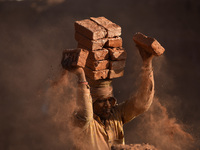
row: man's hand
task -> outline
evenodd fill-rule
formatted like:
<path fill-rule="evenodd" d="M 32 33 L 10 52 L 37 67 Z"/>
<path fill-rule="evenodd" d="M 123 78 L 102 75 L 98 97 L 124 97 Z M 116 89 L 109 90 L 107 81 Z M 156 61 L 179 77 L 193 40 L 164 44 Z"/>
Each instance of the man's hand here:
<path fill-rule="evenodd" d="M 61 63 L 63 68 L 69 71 L 72 71 L 76 69 L 73 65 L 72 67 L 72 64 L 75 59 L 75 55 L 73 55 L 70 53 L 64 53 L 63 56 Z"/>
<path fill-rule="evenodd" d="M 82 51 L 82 54 L 87 53 L 78 49 L 79 50 L 74 49 L 76 50 L 67 50 L 63 52 L 63 55 L 61 63 L 63 68 L 67 70 L 72 73 L 73 73 L 77 76 L 79 81 L 86 81 L 85 74 L 84 70 L 83 69 L 84 65 L 83 64 L 78 62 L 80 59 L 77 58 L 81 56 L 80 55 L 79 55 Z M 87 57 L 83 58 L 86 60 Z M 81 55 L 82 56 L 84 55 Z"/>
<path fill-rule="evenodd" d="M 150 53 L 146 50 L 140 46 L 138 45 L 135 46 L 138 48 L 140 54 L 144 64 L 145 63 L 151 62 L 154 56 L 154 55 Z"/>
<path fill-rule="evenodd" d="M 83 68 L 85 67 L 87 56 L 88 58 L 89 51 L 82 49 L 79 48 L 75 49 L 68 49 L 63 51 L 61 63 L 63 68 L 69 71 L 71 71 L 75 70 L 79 67 L 83 67 Z"/>

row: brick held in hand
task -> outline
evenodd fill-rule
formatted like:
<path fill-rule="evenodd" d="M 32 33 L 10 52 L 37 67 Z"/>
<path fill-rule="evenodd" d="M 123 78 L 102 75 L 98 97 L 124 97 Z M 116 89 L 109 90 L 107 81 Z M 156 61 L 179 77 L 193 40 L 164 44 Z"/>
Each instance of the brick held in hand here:
<path fill-rule="evenodd" d="M 99 17 L 97 18 L 91 17 L 89 18 L 98 24 L 104 27 L 107 31 L 107 37 L 113 37 L 120 36 L 121 34 L 121 27 L 118 25 L 109 20 L 104 17 Z"/>
<path fill-rule="evenodd" d="M 63 54 L 61 63 L 63 68 L 67 69 L 71 69 L 75 67 L 85 67 L 86 61 L 89 53 L 90 52 L 84 49 L 76 48 L 78 49 L 68 49 L 63 51 Z"/>
<path fill-rule="evenodd" d="M 124 69 L 120 69 L 118 70 L 109 70 L 108 78 L 111 79 L 121 77 L 124 75 Z"/>
<path fill-rule="evenodd" d="M 120 37 L 117 37 L 113 38 L 108 38 L 106 43 L 105 46 L 108 47 L 122 47 L 122 38 Z"/>
<path fill-rule="evenodd" d="M 163 54 L 165 50 L 155 38 L 152 38 L 145 35 L 139 32 L 137 33 L 133 36 L 133 39 L 137 46 L 138 45 L 140 46 L 150 53 L 156 56 L 159 56 Z"/>
<path fill-rule="evenodd" d="M 109 65 L 109 61 L 107 60 L 94 61 L 90 59 L 87 59 L 86 64 L 86 66 L 95 71 L 99 70 L 103 70 L 108 69 Z"/>
<path fill-rule="evenodd" d="M 127 58 L 127 54 L 125 50 L 121 47 L 122 48 L 108 48 L 109 52 L 109 53 L 111 60 L 125 60 Z"/>
<path fill-rule="evenodd" d="M 91 40 L 77 32 L 75 32 L 75 40 L 80 44 L 86 47 L 88 48 L 86 49 L 93 50 L 102 49 L 106 42 L 107 42 L 107 38 L 104 38 L 96 40 Z"/>
<path fill-rule="evenodd" d="M 94 71 L 87 67 L 84 68 L 85 74 L 88 78 L 89 78 L 93 80 L 106 79 L 108 76 L 109 69 L 102 70 L 96 71 Z"/>
<path fill-rule="evenodd" d="M 88 57 L 88 59 L 95 60 L 104 60 L 109 58 L 109 51 L 106 49 L 102 49 L 100 50 L 90 51 Z"/>
<path fill-rule="evenodd" d="M 92 21 L 89 19 L 84 19 L 86 20 L 76 21 L 75 20 L 75 25 L 74 23 L 75 29 L 76 31 L 89 38 L 90 39 L 94 40 L 103 38 L 105 37 L 107 33 L 105 29 L 101 26 L 100 26 L 96 23 Z"/>
<path fill-rule="evenodd" d="M 110 61 L 109 69 L 112 70 L 119 70 L 125 68 L 126 61 L 125 60 L 122 60 L 118 61 Z"/>

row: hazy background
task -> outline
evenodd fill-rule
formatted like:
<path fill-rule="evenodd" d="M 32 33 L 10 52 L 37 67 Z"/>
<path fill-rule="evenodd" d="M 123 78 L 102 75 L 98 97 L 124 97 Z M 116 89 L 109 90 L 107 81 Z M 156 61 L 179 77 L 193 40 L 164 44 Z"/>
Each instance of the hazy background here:
<path fill-rule="evenodd" d="M 196 140 L 195 145 L 200 148 L 200 108 L 199 110 L 200 98 L 199 94 L 200 88 L 200 40 L 199 36 L 200 32 L 200 1 L 196 0 L 126 0 L 122 1 L 118 0 L 103 0 L 99 1 L 89 0 L 26 0 L 22 1 L 6 0 L 0 0 L 0 103 L 0 149 L 4 150 L 41 149 L 65 149 L 66 145 L 59 141 L 59 135 L 54 124 L 47 113 L 47 101 L 43 96 L 50 86 L 50 81 L 60 76 L 62 69 L 60 65 L 61 55 L 63 50 L 69 48 L 74 48 L 78 45 L 74 38 L 74 21 L 94 17 L 104 16 L 122 27 L 122 31 L 123 47 L 127 50 L 128 56 L 124 76 L 113 81 L 114 89 L 114 93 L 119 102 L 128 98 L 130 93 L 135 90 L 141 64 L 141 60 L 138 52 L 134 45 L 132 38 L 135 32 L 141 32 L 145 34 L 156 38 L 166 50 L 164 55 L 154 60 L 154 66 L 156 91 L 155 95 L 163 106 L 167 108 L 167 113 L 169 117 L 176 118 L 178 123 L 185 125 L 185 130 L 193 136 Z M 142 115 L 125 126 L 126 141 L 128 144 L 148 142 L 141 134 L 136 134 L 141 124 L 143 115 Z"/>

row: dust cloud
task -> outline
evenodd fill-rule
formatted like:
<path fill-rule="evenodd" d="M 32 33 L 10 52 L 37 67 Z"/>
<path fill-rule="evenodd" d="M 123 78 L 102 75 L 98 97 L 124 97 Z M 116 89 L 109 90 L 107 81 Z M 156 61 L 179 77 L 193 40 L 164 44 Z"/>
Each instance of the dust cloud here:
<path fill-rule="evenodd" d="M 46 100 L 46 104 L 45 104 L 47 108 L 46 111 L 49 115 L 53 122 L 56 127 L 55 131 L 56 130 L 58 134 L 57 138 L 60 143 L 63 147 L 63 149 L 72 149 L 74 148 L 74 144 L 77 144 L 77 136 L 79 132 L 80 129 L 73 124 L 73 114 L 76 108 L 77 90 L 77 80 L 75 76 L 69 72 L 63 70 L 63 71 L 60 77 L 55 81 L 51 82 L 51 87 L 45 92 L 44 99 Z"/>
<path fill-rule="evenodd" d="M 48 114 L 52 121 L 51 123 L 55 125 L 54 131 L 56 131 L 57 139 L 60 145 L 64 149 L 73 149 L 75 144 L 83 148 L 88 145 L 86 145 L 77 140 L 77 136 L 81 134 L 79 134 L 80 129 L 74 126 L 72 122 L 73 113 L 76 107 L 76 100 L 77 88 L 76 79 L 73 74 L 66 71 L 62 71 L 61 76 L 55 81 L 49 81 L 51 86 L 47 90 L 43 95 L 43 98 L 45 101 L 43 108 L 43 111 Z M 194 149 L 195 139 L 191 134 L 186 131 L 186 127 L 181 123 L 177 121 L 176 117 L 169 117 L 169 115 L 166 107 L 161 104 L 158 98 L 154 98 L 153 104 L 148 111 L 141 117 L 139 122 L 136 127 L 133 135 L 137 135 L 141 137 L 141 141 L 146 141 L 153 145 L 148 147 L 155 147 L 160 150 L 190 150 Z M 134 149 L 142 150 L 146 145 L 141 146 L 140 144 L 136 144 L 131 147 L 138 147 Z"/>
<path fill-rule="evenodd" d="M 137 90 L 133 86 L 138 74 L 137 72 L 140 68 L 140 61 L 139 57 L 136 53 L 132 39 L 133 34 L 139 31 L 145 34 L 155 37 L 163 46 L 166 50 L 164 58 L 160 57 L 155 61 L 154 65 L 156 96 L 157 97 L 149 111 L 135 119 L 124 127 L 127 144 L 136 143 L 148 143 L 160 148 L 188 149 L 190 150 L 190 141 L 194 145 L 197 150 L 200 146 L 199 91 L 200 87 L 199 52 L 199 36 L 200 32 L 199 27 L 200 6 L 199 1 L 191 0 L 178 0 L 170 1 L 166 0 L 140 1 L 133 0 L 122 3 L 118 0 L 112 1 L 103 0 L 94 3 L 92 0 L 79 0 L 75 1 L 69 0 L 56 0 L 43 1 L 37 0 L 12 1 L 0 0 L 0 53 L 0 96 L 0 149 L 5 150 L 38 150 L 36 149 L 61 150 L 72 148 L 73 136 L 71 124 L 68 120 L 75 108 L 73 94 L 76 94 L 75 84 L 76 80 L 68 74 L 63 75 L 63 71 L 60 65 L 62 51 L 67 48 L 76 48 L 76 43 L 74 37 L 74 29 L 73 22 L 94 16 L 92 17 L 104 16 L 122 27 L 122 31 L 123 47 L 127 50 L 128 56 L 124 77 L 117 79 L 113 81 L 115 95 L 119 102 L 125 100 L 131 92 Z M 171 143 L 167 145 L 164 140 Z M 53 81 L 59 81 L 57 84 Z M 163 62 L 160 63 L 161 58 Z"/>
<path fill-rule="evenodd" d="M 168 113 L 166 107 L 161 104 L 158 99 L 159 98 L 155 98 L 153 103 L 150 109 L 147 113 L 145 113 L 141 120 L 141 121 L 138 126 L 138 134 L 142 136 L 143 140 L 147 141 L 155 146 L 156 148 L 166 150 L 172 150 L 170 149 L 176 150 L 180 150 L 184 149 L 186 150 L 193 149 L 194 144 L 195 140 L 193 136 L 187 132 L 185 126 L 177 121 L 174 117 L 170 118 Z"/>
<path fill-rule="evenodd" d="M 185 125 L 180 121 L 177 120 L 175 115 L 172 111 L 176 109 L 178 105 L 177 102 L 178 98 L 168 95 L 159 89 L 163 87 L 158 83 L 160 82 L 159 78 L 164 78 L 168 83 L 173 90 L 175 81 L 174 81 L 170 74 L 166 75 L 165 73 L 169 69 L 168 62 L 165 56 L 159 57 L 154 57 L 153 66 L 153 70 L 155 78 L 155 94 L 153 102 L 149 110 L 134 120 L 129 124 L 125 125 L 125 135 L 127 134 L 125 140 L 128 144 L 137 143 L 139 144 L 142 141 L 156 147 L 159 150 L 192 150 L 198 147 L 196 144 L 198 142 L 194 135 L 193 135 L 188 131 L 191 131 L 191 127 Z M 138 87 L 140 83 L 137 76 L 135 86 Z M 142 69 L 135 69 L 136 73 L 137 71 Z M 139 150 L 145 148 L 136 148 Z M 132 147 L 128 146 L 126 147 Z"/>

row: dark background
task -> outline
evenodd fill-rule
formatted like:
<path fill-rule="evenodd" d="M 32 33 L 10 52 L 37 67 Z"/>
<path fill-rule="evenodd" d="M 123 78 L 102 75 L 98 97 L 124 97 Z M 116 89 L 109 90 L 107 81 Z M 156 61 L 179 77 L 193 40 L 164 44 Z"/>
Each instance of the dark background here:
<path fill-rule="evenodd" d="M 128 98 L 131 92 L 136 90 L 138 77 L 141 64 L 141 60 L 138 52 L 134 45 L 132 38 L 135 32 L 141 32 L 145 34 L 156 38 L 166 50 L 163 56 L 154 59 L 154 65 L 156 94 L 162 105 L 166 107 L 170 117 L 176 118 L 179 123 L 187 126 L 187 131 L 197 139 L 196 143 L 199 148 L 200 124 L 199 94 L 200 86 L 200 40 L 199 36 L 200 32 L 200 1 L 196 0 L 126 0 L 122 1 L 118 0 L 103 0 L 99 1 L 87 0 L 44 0 L 4 1 L 0 0 L 0 102 L 0 149 L 10 150 L 17 149 L 64 149 L 61 143 L 57 142 L 57 133 L 53 132 L 54 127 L 53 123 L 43 116 L 43 99 L 38 99 L 38 95 L 49 87 L 48 80 L 56 79 L 62 69 L 60 65 L 61 55 L 63 50 L 69 48 L 74 48 L 78 45 L 74 38 L 74 21 L 94 17 L 104 16 L 122 27 L 122 31 L 123 47 L 127 50 L 128 56 L 124 76 L 113 81 L 114 93 L 119 102 Z M 139 117 L 125 126 L 126 139 L 127 143 L 141 143 L 149 141 L 142 141 L 140 137 L 135 137 L 133 132 L 128 132 L 138 124 L 140 117 Z"/>

